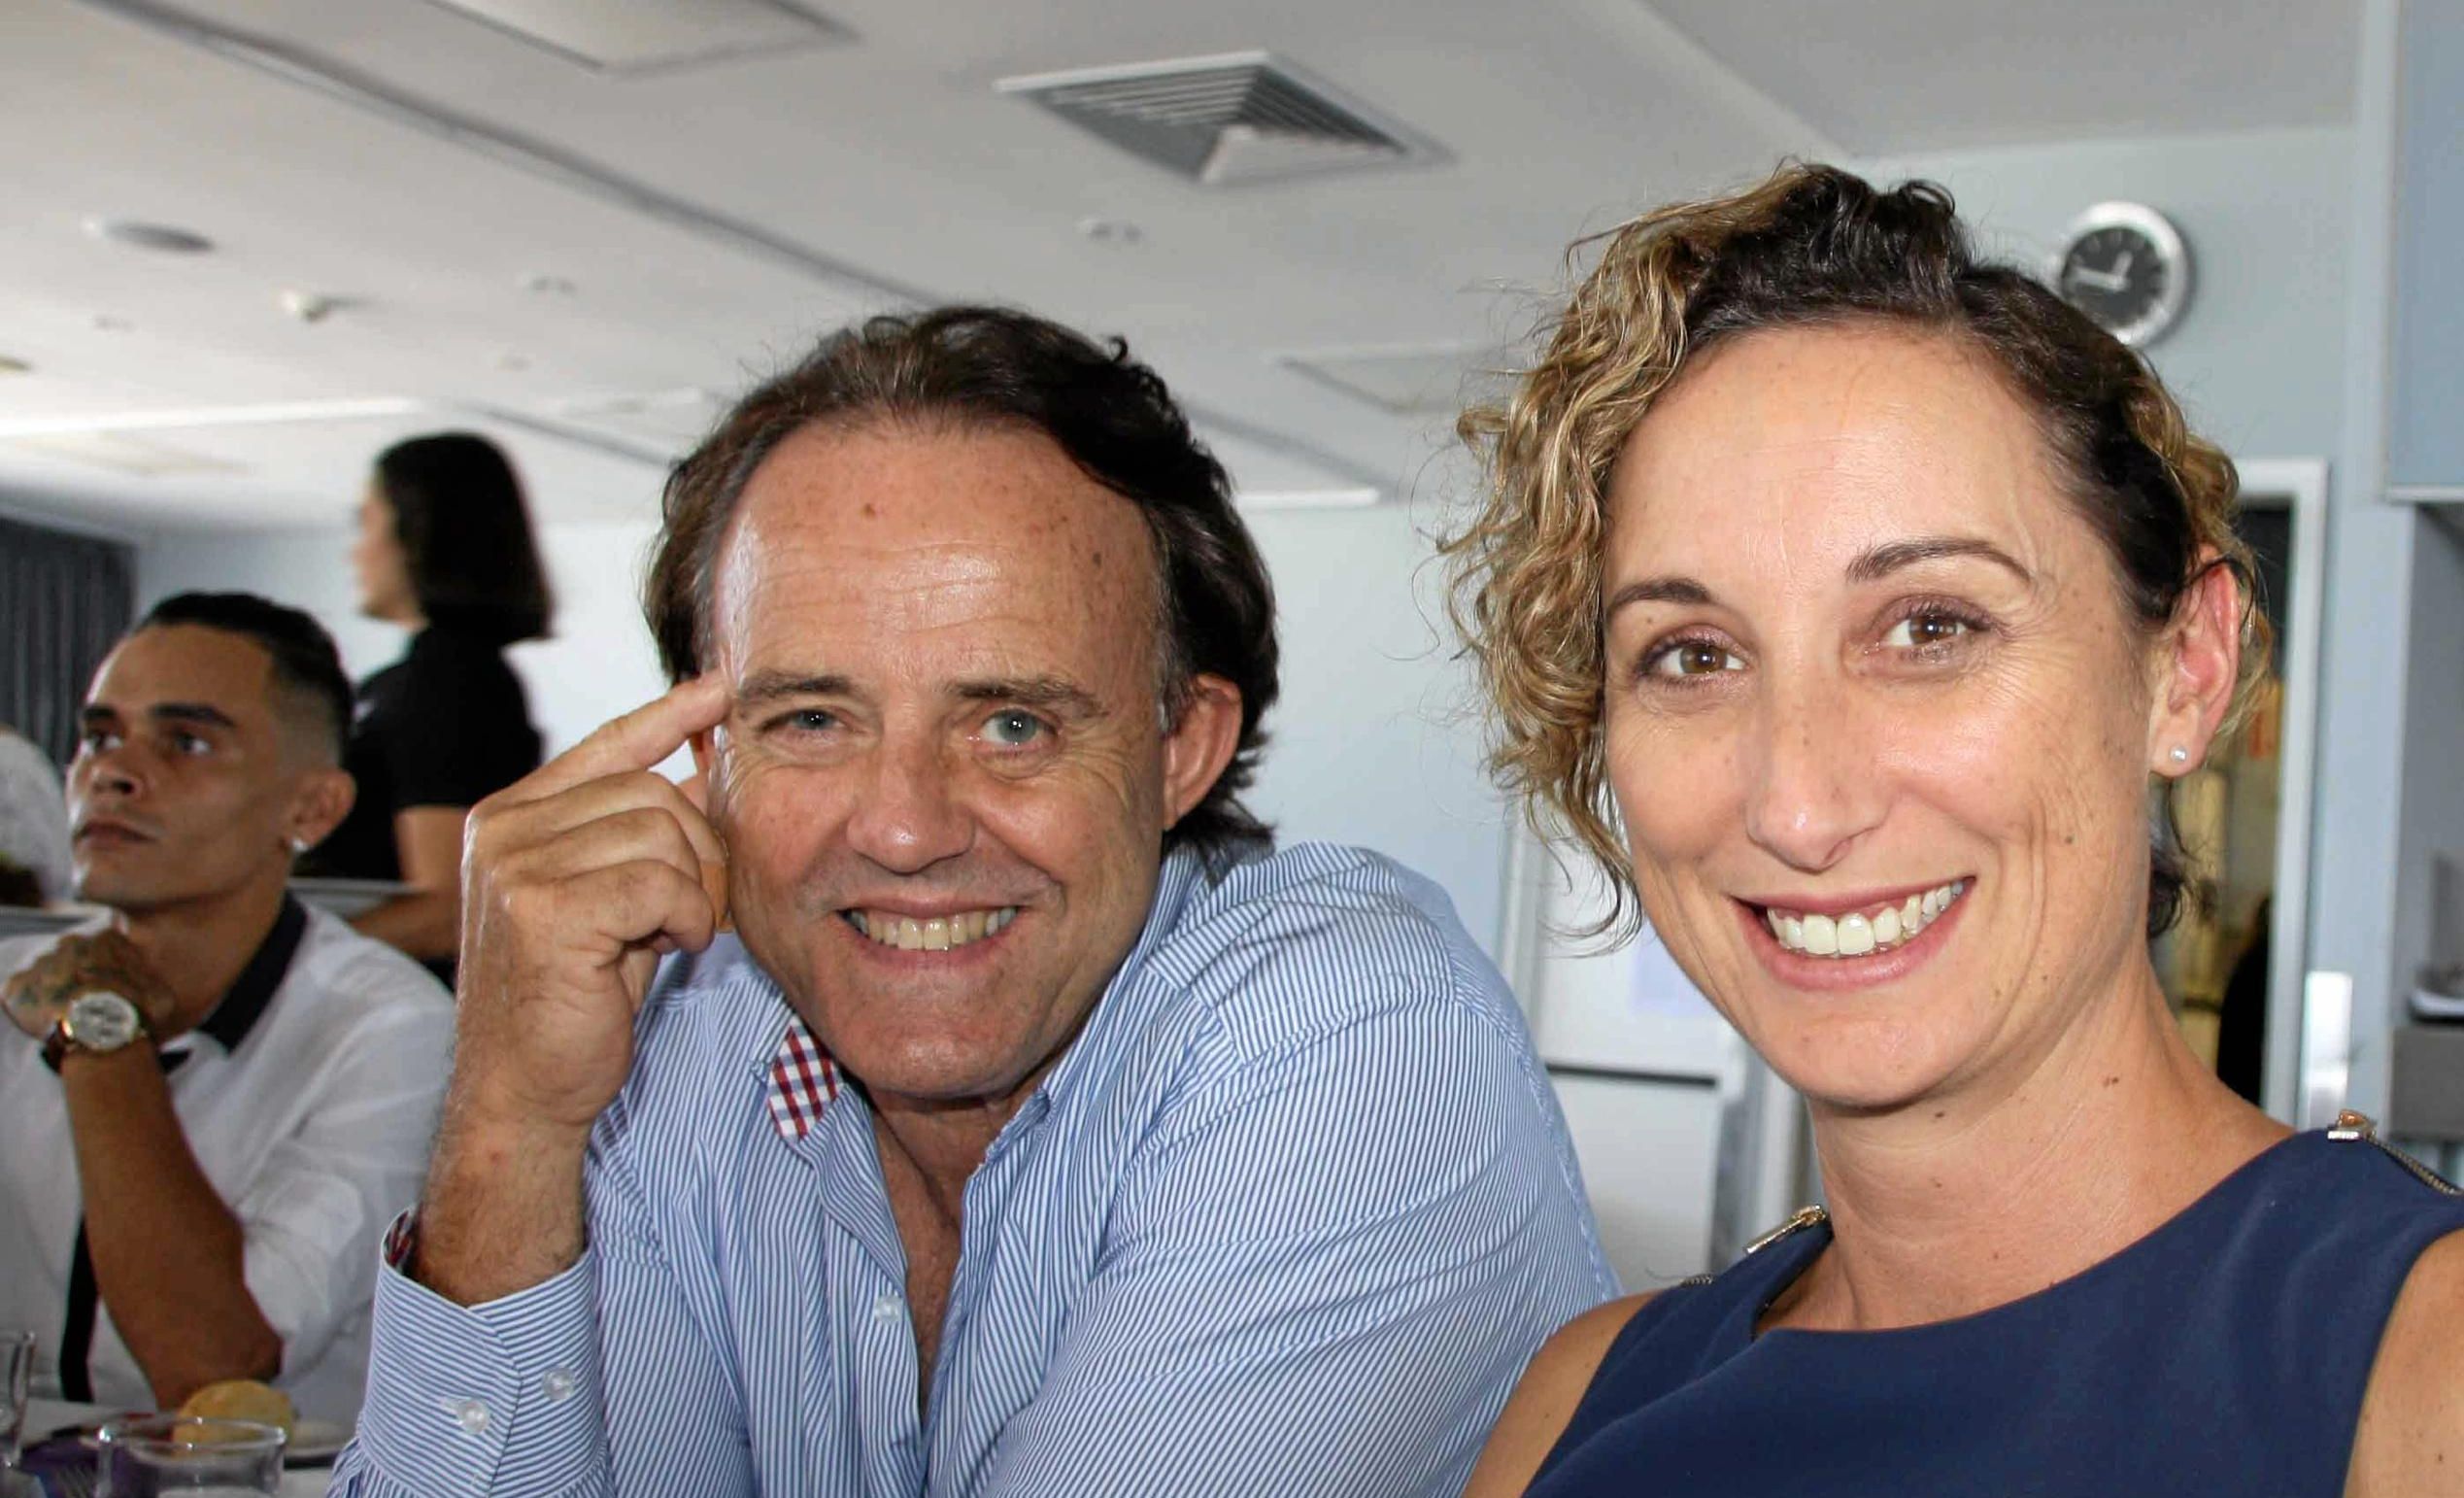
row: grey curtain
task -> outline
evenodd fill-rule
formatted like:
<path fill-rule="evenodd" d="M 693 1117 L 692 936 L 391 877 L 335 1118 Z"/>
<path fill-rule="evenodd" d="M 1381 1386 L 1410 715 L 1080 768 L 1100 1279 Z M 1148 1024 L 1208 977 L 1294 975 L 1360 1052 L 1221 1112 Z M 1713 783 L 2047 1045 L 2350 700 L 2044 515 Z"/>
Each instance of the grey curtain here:
<path fill-rule="evenodd" d="M 78 711 L 93 670 L 133 620 L 134 560 L 130 547 L 0 518 L 0 718 L 64 766 L 75 748 Z"/>

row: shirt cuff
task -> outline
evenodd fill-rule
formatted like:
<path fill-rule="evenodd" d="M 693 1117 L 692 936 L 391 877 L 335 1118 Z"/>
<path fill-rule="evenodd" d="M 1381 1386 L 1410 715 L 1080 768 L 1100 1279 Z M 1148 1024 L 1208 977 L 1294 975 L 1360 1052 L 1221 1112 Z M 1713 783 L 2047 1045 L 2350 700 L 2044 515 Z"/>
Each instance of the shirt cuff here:
<path fill-rule="evenodd" d="M 356 1443 L 374 1472 L 422 1495 L 544 1494 L 601 1486 L 607 1467 L 593 1257 L 587 1248 L 580 1261 L 545 1282 L 497 1300 L 467 1308 L 446 1300 L 403 1274 L 391 1251 L 380 1267 L 374 1304 L 367 1396 L 358 1419 Z M 408 1240 L 408 1213 L 388 1234 L 388 1249 Z"/>

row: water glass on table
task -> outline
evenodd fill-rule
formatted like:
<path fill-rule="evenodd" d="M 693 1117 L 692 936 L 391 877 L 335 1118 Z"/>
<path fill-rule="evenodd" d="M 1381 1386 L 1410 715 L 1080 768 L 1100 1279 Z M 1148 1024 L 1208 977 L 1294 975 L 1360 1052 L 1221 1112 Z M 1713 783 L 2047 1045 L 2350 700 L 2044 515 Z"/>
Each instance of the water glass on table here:
<path fill-rule="evenodd" d="M 0 1330 L 0 1472 L 12 1472 L 19 1465 L 21 1433 L 28 1403 L 35 1349 L 35 1335 L 28 1330 Z"/>
<path fill-rule="evenodd" d="M 282 1481 L 285 1434 L 280 1427 L 252 1422 L 173 1415 L 149 1415 L 111 1420 L 99 1432 L 99 1498 L 243 1498 L 277 1494 Z"/>

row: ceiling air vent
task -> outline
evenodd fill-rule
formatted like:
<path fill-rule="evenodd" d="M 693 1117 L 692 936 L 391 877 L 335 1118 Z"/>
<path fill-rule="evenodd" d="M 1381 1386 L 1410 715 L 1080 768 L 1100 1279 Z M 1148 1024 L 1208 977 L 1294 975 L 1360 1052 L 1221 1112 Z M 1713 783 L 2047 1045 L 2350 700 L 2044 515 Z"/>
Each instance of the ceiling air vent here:
<path fill-rule="evenodd" d="M 1327 171 L 1399 165 L 1436 158 L 1435 146 L 1310 78 L 1291 63 L 1264 52 L 1243 53 L 1011 78 L 997 82 L 998 91 L 1029 96 L 1044 108 L 1144 159 L 1210 187 L 1274 180 Z"/>

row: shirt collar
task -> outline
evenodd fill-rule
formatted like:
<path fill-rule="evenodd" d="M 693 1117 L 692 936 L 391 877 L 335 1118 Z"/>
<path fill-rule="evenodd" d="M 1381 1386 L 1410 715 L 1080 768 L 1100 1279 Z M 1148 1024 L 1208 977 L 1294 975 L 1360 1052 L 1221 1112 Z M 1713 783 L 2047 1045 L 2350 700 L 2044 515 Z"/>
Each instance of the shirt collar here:
<path fill-rule="evenodd" d="M 768 1067 L 767 1105 L 772 1123 L 782 1140 L 792 1142 L 801 1140 L 816 1127 L 825 1108 L 839 1093 L 838 1073 L 834 1062 L 798 1016 L 790 1011 L 782 1038 Z"/>
<path fill-rule="evenodd" d="M 307 912 L 296 899 L 287 894 L 275 924 L 212 1012 L 196 1028 L 197 1032 L 217 1041 L 226 1053 L 236 1051 L 266 1010 L 290 967 L 307 930 Z"/>
<path fill-rule="evenodd" d="M 767 1067 L 766 1102 L 772 1124 L 782 1141 L 796 1142 L 816 1129 L 826 1108 L 841 1092 L 841 1079 L 833 1059 L 792 1008 Z M 1204 872 L 1201 859 L 1189 850 L 1177 850 L 1164 859 L 1150 910 L 1139 936 L 1099 998 L 1086 1027 L 1062 1060 L 1046 1076 L 1039 1097 L 1063 1084 L 1072 1057 L 1086 1048 L 1084 1043 L 1111 994 L 1140 966 L 1155 944 L 1178 925 L 1183 906 Z"/>

